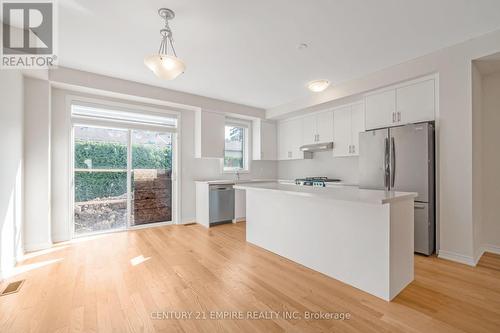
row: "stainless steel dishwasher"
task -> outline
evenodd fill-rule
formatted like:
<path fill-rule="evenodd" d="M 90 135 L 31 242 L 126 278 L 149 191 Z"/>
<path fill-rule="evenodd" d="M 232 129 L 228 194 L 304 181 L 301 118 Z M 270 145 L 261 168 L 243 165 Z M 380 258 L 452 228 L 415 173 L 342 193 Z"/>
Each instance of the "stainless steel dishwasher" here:
<path fill-rule="evenodd" d="M 234 218 L 235 214 L 234 205 L 235 207 L 235 192 L 232 184 L 228 184 L 224 185 L 209 185 L 209 224 L 214 225 L 223 223 L 232 222 Z"/>

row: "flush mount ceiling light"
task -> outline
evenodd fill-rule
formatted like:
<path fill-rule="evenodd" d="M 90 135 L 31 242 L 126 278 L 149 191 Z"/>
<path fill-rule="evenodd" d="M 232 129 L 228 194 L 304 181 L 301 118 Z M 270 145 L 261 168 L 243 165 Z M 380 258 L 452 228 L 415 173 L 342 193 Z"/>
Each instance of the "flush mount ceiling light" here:
<path fill-rule="evenodd" d="M 144 57 L 144 64 L 157 76 L 163 79 L 170 80 L 174 79 L 185 71 L 185 63 L 177 57 L 173 44 L 172 32 L 169 26 L 169 20 L 171 20 L 175 17 L 175 13 L 171 10 L 166 8 L 160 8 L 158 11 L 159 16 L 165 20 L 165 25 L 160 31 L 162 38 L 159 49 L 157 54 L 154 54 Z M 169 43 L 172 51 L 172 55 L 168 54 Z"/>
<path fill-rule="evenodd" d="M 313 92 L 321 92 L 325 90 L 330 84 L 331 83 L 327 80 L 316 80 L 309 82 L 307 85 L 308 89 Z"/>

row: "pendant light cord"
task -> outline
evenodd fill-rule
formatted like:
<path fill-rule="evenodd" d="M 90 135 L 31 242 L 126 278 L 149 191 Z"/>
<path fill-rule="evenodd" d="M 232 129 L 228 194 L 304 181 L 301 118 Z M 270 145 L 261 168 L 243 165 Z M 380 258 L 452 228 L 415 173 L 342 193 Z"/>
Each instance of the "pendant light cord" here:
<path fill-rule="evenodd" d="M 165 24 L 164 28 L 160 30 L 160 34 L 162 35 L 162 41 L 161 41 L 158 53 L 161 55 L 167 55 L 168 57 L 168 44 L 170 44 L 172 51 L 174 56 L 177 57 L 177 55 L 173 44 L 172 33 L 172 32 L 169 26 L 168 19 L 165 18 Z"/>

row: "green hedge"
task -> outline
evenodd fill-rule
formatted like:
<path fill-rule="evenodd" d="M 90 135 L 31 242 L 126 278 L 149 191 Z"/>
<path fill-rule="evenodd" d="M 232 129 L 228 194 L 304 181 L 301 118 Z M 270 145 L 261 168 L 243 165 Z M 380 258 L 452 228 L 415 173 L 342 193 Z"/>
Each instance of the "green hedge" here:
<path fill-rule="evenodd" d="M 126 193 L 127 189 L 127 176 L 126 172 L 75 172 L 75 201 L 78 202 L 93 200 L 97 198 L 114 197 L 119 196 Z"/>
<path fill-rule="evenodd" d="M 86 159 L 91 161 L 91 169 L 127 169 L 127 146 L 119 143 L 108 143 L 83 141 L 75 140 L 75 169 L 88 169 L 90 166 L 85 163 Z M 126 193 L 127 186 L 126 181 L 126 172 L 88 172 L 75 172 L 75 201 L 79 202 L 91 200 L 99 198 L 118 196 Z M 162 169 L 171 170 L 172 151 L 170 146 L 161 148 L 154 145 L 139 144 L 141 145 L 132 145 L 132 168 L 151 169 Z"/>

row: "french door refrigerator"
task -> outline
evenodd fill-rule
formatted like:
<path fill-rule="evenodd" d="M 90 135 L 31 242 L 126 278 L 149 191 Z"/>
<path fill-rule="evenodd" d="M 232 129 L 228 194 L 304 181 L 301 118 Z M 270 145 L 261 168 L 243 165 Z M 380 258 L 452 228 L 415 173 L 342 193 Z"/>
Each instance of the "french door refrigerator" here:
<path fill-rule="evenodd" d="M 430 255 L 435 251 L 435 211 L 434 148 L 434 124 L 428 122 L 389 128 L 378 129 L 360 133 L 359 140 L 359 178 L 360 188 L 415 192 L 419 195 L 415 198 L 414 225 L 415 242 L 414 244 L 415 252 Z"/>

